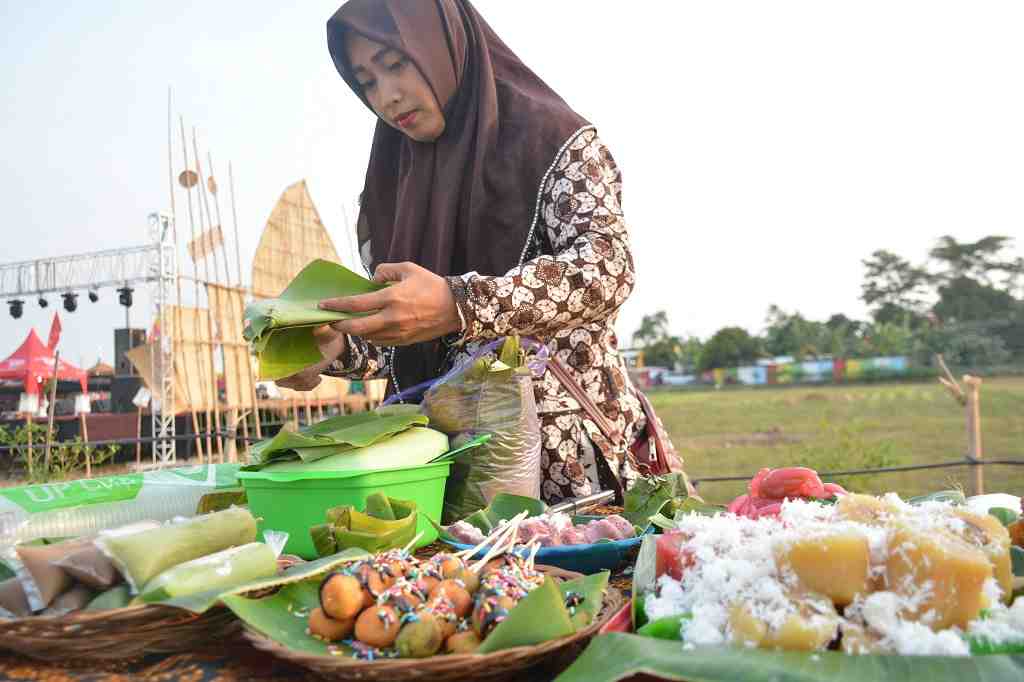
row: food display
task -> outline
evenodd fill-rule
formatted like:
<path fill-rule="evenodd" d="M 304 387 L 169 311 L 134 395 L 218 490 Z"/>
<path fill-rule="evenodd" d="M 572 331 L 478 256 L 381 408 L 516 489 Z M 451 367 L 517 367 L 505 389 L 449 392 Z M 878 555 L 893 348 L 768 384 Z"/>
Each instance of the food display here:
<path fill-rule="evenodd" d="M 1024 600 L 1013 601 L 1010 533 L 996 517 L 945 501 L 905 502 L 893 493 L 882 497 L 843 494 L 831 504 L 789 498 L 770 514 L 685 514 L 676 518 L 676 531 L 661 538 L 654 560 L 658 577 L 655 588 L 642 596 L 642 609 L 649 632 L 666 629 L 688 649 L 723 646 L 798 651 L 840 650 L 848 654 L 965 655 L 1012 647 L 1024 648 Z M 783 477 L 783 487 L 798 479 Z"/>
<path fill-rule="evenodd" d="M 624 518 L 616 514 L 574 525 L 572 517 L 564 513 L 552 513 L 528 518 L 520 524 L 516 538 L 517 544 L 526 545 L 536 542 L 545 547 L 592 544 L 603 540 L 616 541 L 637 537 L 636 528 Z M 483 540 L 484 535 L 481 530 L 467 521 L 462 520 L 447 527 L 448 533 L 455 541 L 466 544 L 477 544 Z"/>
<path fill-rule="evenodd" d="M 525 555 L 511 552 L 517 528 L 526 518 L 523 513 L 506 526 L 487 536 L 482 543 L 463 552 L 441 552 L 419 557 L 409 553 L 409 547 L 344 559 L 343 555 L 321 559 L 304 566 L 302 579 L 291 579 L 287 570 L 278 591 L 269 596 L 254 598 L 239 594 L 226 596 L 224 601 L 247 625 L 258 645 L 286 656 L 295 651 L 296 661 L 320 671 L 355 665 L 466 654 L 484 655 L 516 647 L 526 647 L 569 637 L 590 627 L 604 604 L 609 572 L 558 582 L 548 572 L 558 570 L 535 563 L 540 544 L 533 543 Z M 330 568 L 314 576 L 310 571 L 330 564 Z M 317 660 L 309 661 L 308 652 L 315 652 Z"/>
<path fill-rule="evenodd" d="M 461 555 L 440 553 L 425 560 L 418 560 L 401 550 L 393 550 L 350 565 L 327 576 L 320 586 L 320 605 L 309 614 L 309 634 L 328 642 L 343 641 L 360 655 L 369 658 L 391 657 L 420 658 L 440 653 L 472 653 L 529 593 L 543 584 L 546 577 L 533 566 L 532 560 L 506 553 L 471 566 Z"/>
<path fill-rule="evenodd" d="M 256 521 L 246 509 L 232 508 L 227 510 L 169 524 L 140 522 L 83 537 L 47 544 L 42 540 L 15 548 L 15 576 L 0 583 L 0 618 L 16 619 L 37 615 L 58 616 L 85 609 L 92 611 L 159 602 L 224 589 L 250 581 L 274 576 L 277 572 L 277 556 L 266 544 L 256 542 Z"/>
<path fill-rule="evenodd" d="M 441 539 L 462 551 L 479 542 L 481 538 L 509 527 L 513 519 L 518 519 L 516 533 L 511 539 L 518 553 L 527 552 L 526 547 L 533 544 L 538 546 L 536 561 L 540 563 L 586 574 L 618 568 L 629 558 L 629 552 L 640 544 L 642 532 L 622 515 L 590 516 L 571 516 L 565 513 L 551 511 L 545 503 L 535 498 L 499 493 L 492 500 L 490 505 L 451 525 L 443 527 L 430 520 L 438 531 Z"/>

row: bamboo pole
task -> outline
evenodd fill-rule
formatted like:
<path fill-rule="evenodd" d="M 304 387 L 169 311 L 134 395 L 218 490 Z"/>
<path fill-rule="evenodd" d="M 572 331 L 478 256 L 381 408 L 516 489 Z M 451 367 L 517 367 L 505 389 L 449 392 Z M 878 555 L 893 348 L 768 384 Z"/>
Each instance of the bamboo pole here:
<path fill-rule="evenodd" d="M 49 401 L 44 463 L 44 474 L 48 480 L 52 470 L 51 453 L 52 439 L 55 410 L 56 393 L 58 378 L 60 351 L 56 351 L 55 355 L 51 388 Z"/>
<path fill-rule="evenodd" d="M 205 254 L 202 259 L 204 275 L 207 286 L 207 299 L 210 315 L 211 372 L 214 378 L 213 383 L 214 420 L 217 433 L 216 441 L 220 463 L 225 462 L 225 450 L 224 439 L 221 433 L 223 424 L 214 360 L 219 347 L 225 381 L 225 393 L 227 393 L 227 377 L 224 345 L 219 324 L 215 337 L 212 317 L 213 308 L 209 285 L 211 284 L 208 261 L 210 255 L 214 257 L 214 272 L 212 284 L 220 284 L 220 261 L 217 248 L 212 248 L 212 254 Z M 200 235 L 209 233 L 212 237 L 213 226 L 209 203 L 206 194 L 206 182 L 203 174 L 198 147 L 195 127 L 192 127 L 192 143 L 199 190 Z"/>
<path fill-rule="evenodd" d="M 172 236 L 176 250 L 179 243 L 178 239 L 173 164 L 173 124 L 171 96 L 171 89 L 168 88 L 168 116 L 167 121 L 168 143 L 167 147 L 168 157 L 169 190 L 172 220 Z M 184 348 L 183 337 L 182 310 L 181 311 L 182 297 L 181 277 L 179 273 L 175 280 L 176 290 L 176 304 L 174 310 L 174 317 L 172 338 L 172 356 L 174 360 L 174 366 L 175 389 L 178 390 L 176 365 L 179 355 L 178 351 Z M 195 442 L 200 461 L 202 461 L 202 443 L 197 426 L 198 422 L 190 385 L 187 379 L 184 383 L 186 404 L 191 415 L 196 437 Z"/>
<path fill-rule="evenodd" d="M 33 428 L 33 418 L 31 413 L 27 413 L 26 418 L 27 444 L 27 467 L 30 480 L 33 478 L 34 470 Z"/>
<path fill-rule="evenodd" d="M 981 464 L 983 457 L 980 410 L 980 389 L 983 381 L 977 377 L 967 375 L 963 376 L 963 382 L 966 387 L 966 413 L 968 444 L 968 456 L 974 462 L 973 471 L 973 491 L 975 495 L 984 494 L 984 468 Z"/>
<path fill-rule="evenodd" d="M 192 200 L 192 187 L 186 187 L 186 192 L 188 199 L 188 212 L 192 242 L 196 241 L 195 219 Z M 180 134 L 185 171 L 190 171 L 187 143 L 183 117 L 179 117 Z M 206 424 L 205 438 L 206 442 L 206 451 L 209 456 L 208 461 L 212 463 L 213 446 L 209 430 L 210 418 L 210 408 L 204 401 Z M 195 309 L 199 311 L 199 300 L 200 280 L 198 276 L 198 269 L 195 260 L 190 258 L 192 265 L 192 277 L 194 284 Z M 206 379 L 205 364 L 201 361 L 198 368 L 200 376 L 201 385 L 209 385 Z M 199 328 L 199 317 L 195 316 L 193 322 L 195 339 L 203 339 Z M 214 396 L 216 398 L 216 380 L 213 376 Z M 213 361 L 212 353 L 210 358 L 211 364 L 210 369 L 213 373 Z M 212 338 L 212 329 L 208 329 L 209 333 Z M 202 346 L 199 342 L 197 345 Z"/>
<path fill-rule="evenodd" d="M 86 468 L 86 477 L 91 479 L 91 451 L 88 445 L 89 439 L 86 415 L 83 411 L 79 414 L 80 426 L 80 430 L 82 439 L 85 444 Z"/>
<path fill-rule="evenodd" d="M 202 440 L 200 437 L 200 429 L 197 415 L 194 409 L 191 413 L 193 427 L 197 449 L 198 462 L 201 466 L 203 463 L 204 456 L 202 444 Z"/>
<path fill-rule="evenodd" d="M 137 469 L 141 469 L 141 454 L 142 446 L 141 442 L 142 432 L 142 407 L 137 407 L 136 433 L 136 437 L 138 440 L 136 443 L 136 463 Z"/>

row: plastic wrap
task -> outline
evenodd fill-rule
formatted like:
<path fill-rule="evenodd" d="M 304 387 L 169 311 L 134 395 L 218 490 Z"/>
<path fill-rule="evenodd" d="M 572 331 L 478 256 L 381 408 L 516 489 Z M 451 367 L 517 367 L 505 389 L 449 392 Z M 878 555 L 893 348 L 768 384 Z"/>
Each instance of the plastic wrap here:
<path fill-rule="evenodd" d="M 195 516 L 201 497 L 216 490 L 238 486 L 237 475 L 239 465 L 223 464 L 179 468 L 150 472 L 0 489 L 0 555 L 10 548 L 40 538 L 65 538 L 82 536 L 144 520 L 167 521 L 180 516 Z"/>
<path fill-rule="evenodd" d="M 524 361 L 518 338 L 510 338 L 483 346 L 473 356 L 433 383 L 424 394 L 421 409 L 430 419 L 430 426 L 453 437 L 452 447 L 481 434 L 491 434 L 491 439 L 480 447 L 455 458 L 446 488 L 443 523 L 451 523 L 487 506 L 492 498 L 501 492 L 536 498 L 540 497 L 540 465 L 541 435 L 532 382 L 534 373 L 542 374 L 547 350 L 538 345 L 542 352 L 528 364 Z M 499 360 L 493 356 L 500 346 L 501 352 Z"/>

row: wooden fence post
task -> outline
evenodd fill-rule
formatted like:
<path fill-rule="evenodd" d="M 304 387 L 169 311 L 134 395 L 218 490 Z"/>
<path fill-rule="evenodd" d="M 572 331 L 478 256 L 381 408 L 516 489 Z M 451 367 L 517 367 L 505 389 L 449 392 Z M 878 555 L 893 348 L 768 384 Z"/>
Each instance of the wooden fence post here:
<path fill-rule="evenodd" d="M 967 400 L 966 409 L 967 432 L 968 438 L 968 456 L 974 462 L 973 469 L 973 494 L 978 495 L 984 494 L 984 467 L 980 464 L 983 459 L 983 455 L 980 410 L 980 388 L 982 383 L 982 379 L 969 375 L 964 375 L 963 380 Z"/>

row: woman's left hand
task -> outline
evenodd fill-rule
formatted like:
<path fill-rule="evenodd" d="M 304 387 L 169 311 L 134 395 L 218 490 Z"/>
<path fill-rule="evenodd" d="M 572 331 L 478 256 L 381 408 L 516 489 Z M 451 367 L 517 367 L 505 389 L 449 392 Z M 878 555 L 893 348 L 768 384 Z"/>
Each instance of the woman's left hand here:
<path fill-rule="evenodd" d="M 331 325 L 335 330 L 358 337 L 381 346 L 402 346 L 435 339 L 460 330 L 461 324 L 456 302 L 445 279 L 413 263 L 381 264 L 376 270 L 373 281 L 393 284 L 378 292 L 354 296 L 323 300 L 319 304 L 321 309 L 339 312 L 360 313 L 374 313 L 369 316 L 336 322 Z"/>

